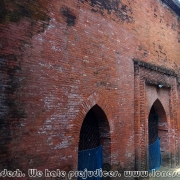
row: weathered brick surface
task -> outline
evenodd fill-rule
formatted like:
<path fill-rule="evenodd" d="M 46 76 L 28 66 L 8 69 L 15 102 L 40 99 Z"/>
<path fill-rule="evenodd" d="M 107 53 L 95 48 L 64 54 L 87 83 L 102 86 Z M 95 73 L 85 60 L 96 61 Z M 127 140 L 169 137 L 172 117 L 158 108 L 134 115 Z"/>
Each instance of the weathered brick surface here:
<path fill-rule="evenodd" d="M 41 170 L 48 168 L 52 170 L 59 168 L 67 171 L 77 169 L 79 133 L 84 118 L 88 111 L 96 104 L 100 106 L 106 115 L 110 126 L 111 147 L 109 156 L 111 160 L 112 169 L 125 170 L 132 170 L 135 166 L 135 154 L 143 159 L 147 153 L 134 148 L 141 144 L 142 150 L 144 141 L 140 141 L 140 137 L 144 134 L 135 134 L 142 124 L 136 121 L 147 110 L 142 110 L 140 115 L 133 111 L 141 108 L 137 101 L 142 100 L 141 93 L 146 92 L 146 87 L 140 78 L 134 78 L 134 64 L 132 59 L 137 59 L 163 67 L 173 69 L 179 75 L 180 39 L 180 23 L 178 17 L 166 6 L 159 0 L 124 0 L 120 1 L 116 0 L 74 0 L 48 1 L 44 0 L 30 1 L 13 1 L 5 0 L 0 2 L 0 89 L 0 102 L 1 106 L 0 113 L 1 120 L 0 135 L 0 158 L 0 168 L 19 169 L 26 172 L 28 168 L 37 168 Z M 168 95 L 173 107 L 173 118 L 179 114 L 177 92 L 177 82 L 173 79 L 174 90 Z M 167 84 L 172 84 L 169 75 L 162 76 L 158 73 L 147 73 L 147 79 L 163 81 Z M 175 120 L 171 127 L 177 132 Z M 172 137 L 174 142 L 177 138 L 177 133 Z M 175 145 L 172 153 L 178 150 Z"/>

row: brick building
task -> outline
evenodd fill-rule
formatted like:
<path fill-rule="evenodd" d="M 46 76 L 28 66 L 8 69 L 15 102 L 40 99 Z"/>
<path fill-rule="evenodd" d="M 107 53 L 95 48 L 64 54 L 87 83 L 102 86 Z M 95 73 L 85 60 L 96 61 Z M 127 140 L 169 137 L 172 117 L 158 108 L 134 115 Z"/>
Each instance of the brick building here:
<path fill-rule="evenodd" d="M 42 170 L 47 169 L 52 170 L 59 169 L 67 171 L 78 169 L 78 151 L 102 145 L 104 168 L 121 171 L 126 170 L 149 170 L 149 153 L 148 148 L 150 141 L 155 141 L 149 136 L 150 129 L 161 138 L 161 144 L 162 164 L 174 167 L 180 163 L 179 117 L 180 87 L 180 21 L 179 17 L 180 5 L 178 0 L 163 1 L 159 0 L 58 0 L 49 1 L 45 0 L 28 0 L 21 1 L 0 0 L 0 106 L 0 119 L 0 169 L 14 170 L 18 168 L 24 172 L 31 168 Z M 158 119 L 155 126 L 151 125 L 150 120 L 154 113 Z M 87 142 L 89 136 L 92 141 L 92 147 Z M 152 130 L 156 127 L 156 133 Z M 91 134 L 95 136 L 93 140 Z"/>

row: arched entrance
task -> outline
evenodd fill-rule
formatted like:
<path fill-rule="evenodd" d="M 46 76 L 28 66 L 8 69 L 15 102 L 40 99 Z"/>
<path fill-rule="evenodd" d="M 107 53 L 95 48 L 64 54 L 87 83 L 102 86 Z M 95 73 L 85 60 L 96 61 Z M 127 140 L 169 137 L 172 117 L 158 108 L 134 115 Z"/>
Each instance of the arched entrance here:
<path fill-rule="evenodd" d="M 158 169 L 161 165 L 161 164 L 166 165 L 167 162 L 169 158 L 168 157 L 168 148 L 169 150 L 168 141 L 168 132 L 167 119 L 165 111 L 159 99 L 157 99 L 152 106 L 149 114 L 148 123 L 148 131 L 149 151 L 149 168 L 150 170 L 154 169 Z"/>
<path fill-rule="evenodd" d="M 78 164 L 78 170 L 84 171 L 85 168 L 89 171 L 94 171 L 101 168 L 104 169 L 104 168 L 108 170 L 108 168 L 106 168 L 110 166 L 111 157 L 110 146 L 111 139 L 110 138 L 110 129 L 108 121 L 106 116 L 103 110 L 97 105 L 94 105 L 89 111 L 86 115 L 82 124 L 82 126 L 80 132 L 79 143 Z"/>

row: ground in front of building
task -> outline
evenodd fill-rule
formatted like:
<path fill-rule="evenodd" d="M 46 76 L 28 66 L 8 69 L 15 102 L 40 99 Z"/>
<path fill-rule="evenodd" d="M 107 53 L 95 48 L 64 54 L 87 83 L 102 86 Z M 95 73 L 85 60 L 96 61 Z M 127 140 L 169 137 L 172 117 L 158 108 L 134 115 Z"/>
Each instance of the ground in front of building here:
<path fill-rule="evenodd" d="M 180 166 L 176 167 L 177 168 L 173 168 L 165 167 L 161 166 L 159 170 L 155 171 L 154 174 L 152 173 L 154 172 L 150 173 L 150 177 L 151 176 L 153 175 L 153 177 L 148 178 L 151 180 L 157 180 L 155 179 L 162 180 L 166 180 L 164 179 L 171 180 L 179 180 L 180 178 Z M 156 176 L 155 178 L 154 176 L 155 174 Z"/>

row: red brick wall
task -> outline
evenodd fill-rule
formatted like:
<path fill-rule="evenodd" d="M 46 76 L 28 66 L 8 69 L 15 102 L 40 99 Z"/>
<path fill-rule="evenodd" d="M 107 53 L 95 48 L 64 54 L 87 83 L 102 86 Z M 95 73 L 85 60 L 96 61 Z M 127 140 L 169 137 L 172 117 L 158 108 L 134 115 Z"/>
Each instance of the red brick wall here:
<path fill-rule="evenodd" d="M 179 21 L 176 15 L 159 0 L 144 1 L 140 0 L 136 1 L 125 0 L 121 1 L 109 0 L 104 3 L 94 0 L 89 1 L 80 0 L 44 1 L 46 0 L 15 2 L 3 0 L 0 7 L 0 42 L 1 102 L 1 108 L 0 112 L 2 125 L 0 129 L 1 147 L 1 160 L 0 167 L 11 169 L 19 168 L 25 172 L 28 168 L 51 169 L 61 169 L 68 170 L 77 169 L 77 156 L 80 127 L 86 114 L 96 103 L 100 106 L 106 115 L 110 126 L 111 144 L 111 161 L 112 169 L 134 169 L 135 152 L 134 148 L 134 65 L 132 59 L 134 58 L 168 68 L 173 68 L 178 74 L 179 66 Z"/>

